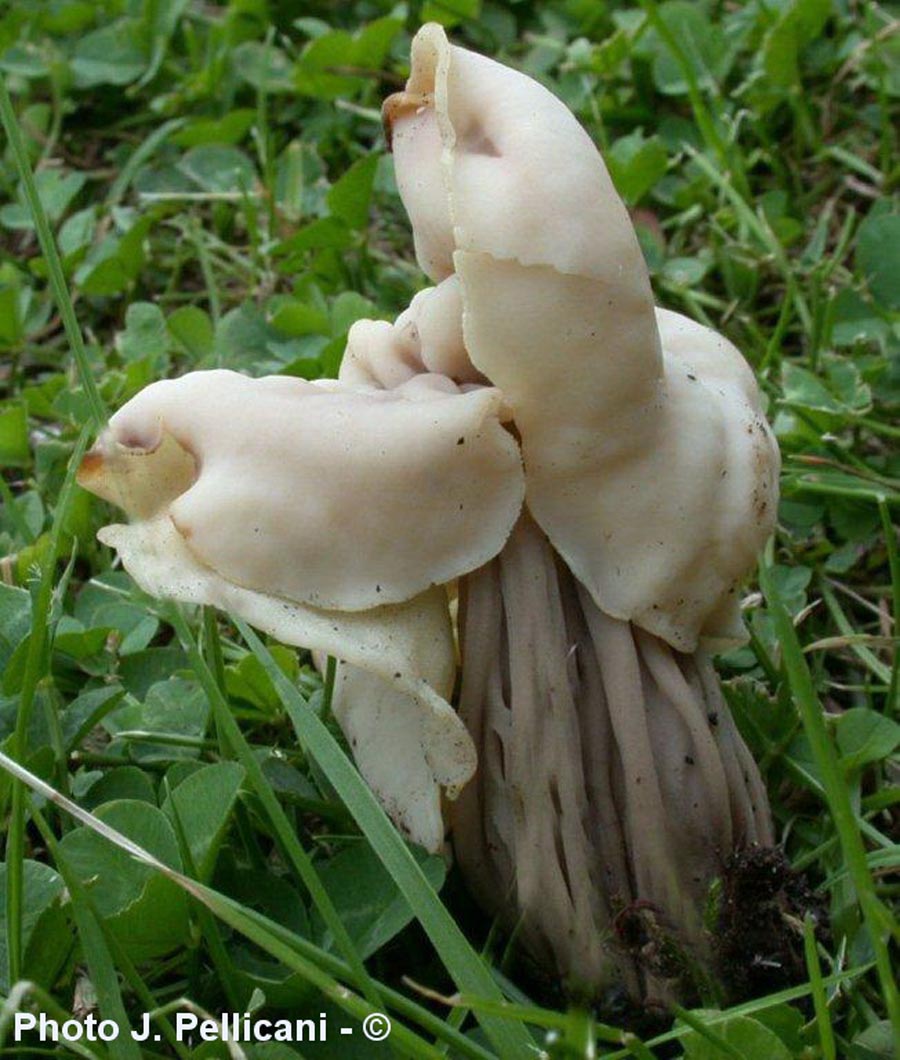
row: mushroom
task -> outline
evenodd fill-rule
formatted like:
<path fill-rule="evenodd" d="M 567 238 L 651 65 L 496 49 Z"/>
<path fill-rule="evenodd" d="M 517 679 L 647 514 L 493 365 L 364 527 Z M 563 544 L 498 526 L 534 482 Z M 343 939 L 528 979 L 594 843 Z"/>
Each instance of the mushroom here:
<path fill-rule="evenodd" d="M 337 381 L 250 380 L 228 372 L 197 373 L 147 387 L 121 410 L 82 467 L 81 483 L 125 508 L 135 521 L 100 532 L 150 594 L 223 606 L 283 640 L 338 657 L 335 709 L 362 772 L 400 828 L 432 851 L 445 834 L 438 789 L 460 796 L 448 811 L 462 872 L 486 909 L 500 916 L 545 970 L 593 996 L 620 985 L 635 997 L 689 991 L 691 974 L 711 959 L 701 915 L 710 885 L 733 850 L 773 839 L 765 789 L 721 695 L 709 652 L 744 639 L 736 591 L 774 525 L 779 460 L 751 370 L 727 339 L 675 313 L 656 308 L 633 228 L 591 141 L 559 99 L 523 74 L 448 43 L 440 26 L 427 25 L 415 36 L 407 88 L 385 101 L 384 117 L 420 265 L 432 282 L 393 323 L 360 320 L 352 327 Z M 459 584 L 460 715 L 448 703 L 456 671 L 447 588 Z"/>

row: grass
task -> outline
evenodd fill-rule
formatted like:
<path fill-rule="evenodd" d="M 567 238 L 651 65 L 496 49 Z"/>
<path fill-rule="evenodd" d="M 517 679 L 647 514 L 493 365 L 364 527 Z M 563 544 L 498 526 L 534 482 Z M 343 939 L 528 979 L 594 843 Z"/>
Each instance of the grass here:
<path fill-rule="evenodd" d="M 398 1056 L 886 1057 L 900 1036 L 900 1000 L 892 971 L 897 942 L 900 561 L 894 522 L 900 497 L 900 41 L 895 14 L 873 2 L 21 5 L 0 15 L 0 116 L 7 136 L 0 166 L 0 751 L 17 779 L 0 781 L 4 825 L 0 1048 L 14 1051 L 10 1019 L 24 1005 L 62 1019 L 78 990 L 102 1016 L 131 1021 L 149 1010 L 163 1039 L 146 1056 L 209 1056 L 176 1041 L 171 1016 L 185 1000 L 209 1010 L 263 1003 L 271 1011 L 318 1015 L 355 1023 L 384 1010 L 394 1021 L 391 1047 Z M 785 927 L 798 933 L 806 977 L 721 1010 L 675 1010 L 655 1033 L 612 1011 L 578 1011 L 498 956 L 453 874 L 406 846 L 350 764 L 322 682 L 305 654 L 268 643 L 223 616 L 182 611 L 143 598 L 94 539 L 105 507 L 74 487 L 71 473 L 89 437 L 115 408 L 152 379 L 197 367 L 334 375 L 348 330 L 362 316 L 393 316 L 422 284 L 388 163 L 384 160 L 377 105 L 403 78 L 409 36 L 425 6 L 452 22 L 459 41 L 503 58 L 550 84 L 603 147 L 618 188 L 632 210 L 659 300 L 724 330 L 746 354 L 768 398 L 785 468 L 776 540 L 760 566 L 760 594 L 747 587 L 750 645 L 719 660 L 742 732 L 762 765 L 787 858 L 805 872 L 830 923 Z M 115 1058 L 141 1055 L 129 1038 L 49 1052 Z M 342 1042 L 301 1048 L 309 1056 L 374 1055 Z"/>

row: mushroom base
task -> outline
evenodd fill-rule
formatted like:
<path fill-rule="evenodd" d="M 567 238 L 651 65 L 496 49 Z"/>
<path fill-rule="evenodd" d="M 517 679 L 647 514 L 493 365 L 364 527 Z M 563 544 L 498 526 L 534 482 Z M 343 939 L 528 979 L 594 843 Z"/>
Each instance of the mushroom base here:
<path fill-rule="evenodd" d="M 596 999 L 621 986 L 635 999 L 685 997 L 700 986 L 712 959 L 703 921 L 710 886 L 734 850 L 773 843 L 769 806 L 759 772 L 728 711 L 710 658 L 705 653 L 681 654 L 653 635 L 603 613 L 563 563 L 526 512 L 499 557 L 464 579 L 461 589 L 460 634 L 463 665 L 460 712 L 479 751 L 479 770 L 451 809 L 455 852 L 465 879 L 482 906 L 516 934 L 525 951 L 572 992 Z"/>

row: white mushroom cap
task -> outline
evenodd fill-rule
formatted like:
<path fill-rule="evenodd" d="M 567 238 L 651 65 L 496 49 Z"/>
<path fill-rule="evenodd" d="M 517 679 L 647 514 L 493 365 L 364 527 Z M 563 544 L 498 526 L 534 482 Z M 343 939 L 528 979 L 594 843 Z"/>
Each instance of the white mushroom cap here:
<path fill-rule="evenodd" d="M 461 286 L 458 275 L 453 274 L 434 287 L 419 292 L 413 299 L 410 305 L 396 320 L 395 326 L 402 331 L 413 334 L 419 343 L 421 361 L 426 371 L 446 376 L 461 384 L 470 383 L 485 384 L 484 378 L 473 366 L 466 350 L 463 332 L 463 307 Z"/>
<path fill-rule="evenodd" d="M 387 321 L 360 319 L 350 327 L 338 378 L 342 383 L 357 384 L 392 390 L 425 371 L 419 356 L 419 347 L 415 333 L 410 330 L 400 331 Z"/>
<path fill-rule="evenodd" d="M 665 376 L 648 388 L 602 343 L 591 359 L 593 303 L 580 297 L 585 280 L 549 275 L 552 271 L 488 262 L 484 273 L 477 262 L 465 277 L 467 336 L 475 359 L 510 401 L 522 439 L 528 508 L 575 574 L 607 615 L 632 621 L 682 651 L 694 651 L 701 637 L 711 649 L 744 640 L 736 591 L 771 532 L 777 512 L 778 448 L 762 413 L 755 381 L 741 355 L 724 337 L 677 314 L 659 310 Z M 563 348 L 552 345 L 560 331 L 569 335 Z M 554 380 L 553 363 L 565 374 Z M 561 350 L 555 358 L 541 351 Z"/>
<path fill-rule="evenodd" d="M 337 669 L 332 709 L 349 743 L 359 770 L 399 829 L 431 852 L 441 851 L 445 831 L 440 798 L 440 785 L 455 794 L 475 771 L 475 752 L 467 733 L 458 716 L 442 701 L 444 709 L 439 713 L 428 707 L 424 709 L 420 698 L 404 691 L 366 670 L 342 662 Z M 437 736 L 430 736 L 423 728 L 429 724 L 437 727 Z M 445 696 L 450 698 L 453 672 Z M 446 617 L 446 600 L 441 614 Z"/>
<path fill-rule="evenodd" d="M 385 121 L 390 133 L 399 189 L 413 225 L 417 248 L 428 248 L 418 259 L 424 271 L 437 283 L 455 270 L 451 258 L 456 250 L 483 252 L 526 265 L 551 265 L 559 271 L 619 280 L 623 286 L 642 290 L 647 307 L 652 305 L 651 291 L 633 228 L 596 147 L 565 104 L 539 83 L 521 73 L 485 57 L 448 43 L 442 27 L 428 23 L 414 36 L 411 57 L 411 73 L 405 91 L 389 97 L 384 106 Z"/>
<path fill-rule="evenodd" d="M 339 372 L 340 382 L 392 389 L 414 380 L 427 382 L 430 387 L 452 392 L 469 384 L 485 385 L 486 380 L 470 362 L 463 335 L 463 304 L 459 277 L 453 274 L 436 286 L 420 291 L 392 325 L 383 321 L 359 320 L 351 327 Z"/>
<path fill-rule="evenodd" d="M 196 480 L 181 481 L 179 495 L 159 497 L 196 559 L 236 584 L 324 609 L 357 610 L 405 600 L 481 565 L 499 551 L 517 517 L 523 492 L 520 458 L 515 442 L 497 421 L 501 395 L 487 387 L 468 393 L 417 384 L 390 390 L 324 387 L 288 377 L 249 378 L 229 371 L 209 371 L 151 384 L 118 411 L 98 446 L 103 474 L 90 478 L 90 457 L 80 480 L 86 485 L 139 517 L 148 514 L 145 500 L 137 511 L 132 498 L 133 472 L 149 459 L 159 465 L 160 447 L 168 435 L 197 463 Z M 156 482 L 167 469 L 156 466 Z"/>
<path fill-rule="evenodd" d="M 734 592 L 774 525 L 778 452 L 763 418 L 752 373 L 727 340 L 675 314 L 654 311 L 648 276 L 629 218 L 591 141 L 562 103 L 531 78 L 449 44 L 440 26 L 428 25 L 416 35 L 408 88 L 385 103 L 385 119 L 392 132 L 398 184 L 412 219 L 420 263 L 432 277 L 446 274 L 448 250 L 461 285 L 464 344 L 473 367 L 503 392 L 522 440 L 528 507 L 557 550 L 606 614 L 636 623 L 683 651 L 692 651 L 700 638 L 713 645 L 742 639 Z"/>
<path fill-rule="evenodd" d="M 454 247 L 448 197 L 443 192 L 442 143 L 435 112 L 428 99 L 411 95 L 404 98 L 404 122 L 392 128 L 389 109 L 385 109 L 385 120 L 394 150 L 402 157 L 413 154 L 419 162 L 414 166 L 398 165 L 396 170 L 398 189 L 413 223 L 414 242 L 417 259 L 423 271 L 434 283 L 439 283 L 453 272 L 452 256 Z M 393 95 L 385 104 L 386 108 L 399 98 Z"/>
<path fill-rule="evenodd" d="M 100 539 L 115 548 L 139 586 L 154 596 L 222 607 L 286 642 L 337 656 L 343 663 L 336 712 L 353 744 L 361 771 L 403 831 L 432 851 L 441 848 L 440 787 L 452 797 L 475 771 L 475 752 L 465 728 L 447 701 L 453 687 L 455 656 L 444 583 L 484 563 L 500 550 L 521 508 L 524 486 L 518 447 L 499 423 L 500 395 L 488 387 L 465 393 L 444 377 L 418 376 L 390 391 L 330 382 L 320 386 L 285 377 L 252 379 L 227 371 L 199 372 L 149 386 L 119 410 L 79 471 L 79 483 L 125 509 L 135 522 L 103 528 Z M 381 759 L 386 746 L 403 751 L 389 769 Z M 342 694 L 346 684 L 366 690 L 359 703 Z M 366 715 L 363 701 L 377 709 Z"/>

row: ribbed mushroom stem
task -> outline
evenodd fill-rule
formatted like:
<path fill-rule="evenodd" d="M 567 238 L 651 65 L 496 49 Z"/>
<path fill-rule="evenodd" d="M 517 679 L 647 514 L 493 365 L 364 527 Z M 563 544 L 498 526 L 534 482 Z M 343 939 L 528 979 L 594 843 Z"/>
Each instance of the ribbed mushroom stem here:
<path fill-rule="evenodd" d="M 703 912 L 710 885 L 734 849 L 773 842 L 768 806 L 760 776 L 730 717 L 708 656 L 679 654 L 660 639 L 601 612 L 565 566 L 526 511 L 499 557 L 462 582 L 460 628 L 463 671 L 460 710 L 479 752 L 480 770 L 451 809 L 455 851 L 463 873 L 484 909 L 500 918 L 542 968 L 577 992 L 599 998 L 618 986 L 636 999 L 689 993 L 693 971 L 708 965 L 710 948 L 703 929 Z"/>

